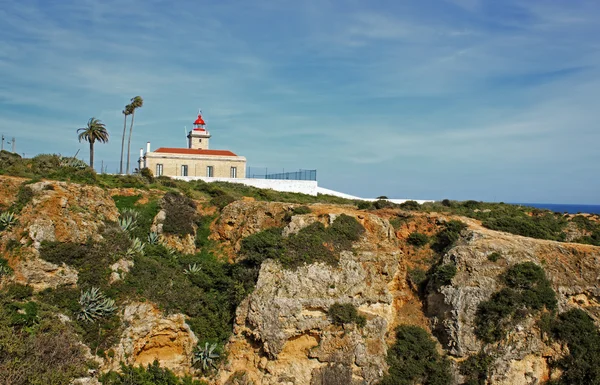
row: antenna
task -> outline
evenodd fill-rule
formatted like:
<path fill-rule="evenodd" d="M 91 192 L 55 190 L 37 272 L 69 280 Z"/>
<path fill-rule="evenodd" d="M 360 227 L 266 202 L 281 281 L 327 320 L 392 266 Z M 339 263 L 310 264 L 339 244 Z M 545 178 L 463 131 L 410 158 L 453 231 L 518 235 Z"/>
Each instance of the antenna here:
<path fill-rule="evenodd" d="M 187 126 L 184 126 L 184 134 L 187 140 L 187 133 L 188 135 L 187 130 Z M 186 141 L 186 147 L 188 144 L 186 139 Z"/>
<path fill-rule="evenodd" d="M 12 137 L 12 152 L 15 153 L 16 153 L 16 141 L 15 137 Z"/>
<path fill-rule="evenodd" d="M 4 145 L 5 137 L 2 133 L 1 140 L 1 146 L 0 151 L 3 151 L 4 149 Z"/>

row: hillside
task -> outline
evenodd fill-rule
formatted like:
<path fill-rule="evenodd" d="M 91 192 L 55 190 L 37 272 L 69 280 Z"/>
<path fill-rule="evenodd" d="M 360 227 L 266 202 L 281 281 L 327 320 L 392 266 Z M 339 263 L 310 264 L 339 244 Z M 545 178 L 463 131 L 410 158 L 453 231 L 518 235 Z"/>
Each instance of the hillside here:
<path fill-rule="evenodd" d="M 175 182 L 165 178 L 96 175 L 93 171 L 54 165 L 52 155 L 43 161 L 8 160 L 0 166 L 0 254 L 0 384 L 181 384 L 293 384 L 302 385 L 380 384 L 600 384 L 600 253 L 598 216 L 567 216 L 506 205 L 447 201 L 426 205 L 357 202 L 325 196 L 314 197 L 260 190 L 237 185 Z"/>

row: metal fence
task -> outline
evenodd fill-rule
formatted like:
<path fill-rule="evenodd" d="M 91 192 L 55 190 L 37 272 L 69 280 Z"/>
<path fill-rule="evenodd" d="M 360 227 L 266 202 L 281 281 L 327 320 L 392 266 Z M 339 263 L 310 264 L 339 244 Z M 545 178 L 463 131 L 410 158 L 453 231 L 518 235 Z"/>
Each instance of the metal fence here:
<path fill-rule="evenodd" d="M 305 170 L 301 169 L 297 171 L 290 172 L 286 172 L 283 170 L 280 172 L 269 172 L 269 168 L 248 167 L 246 175 L 248 178 L 263 179 L 293 180 L 304 180 L 317 181 L 317 170 Z"/>

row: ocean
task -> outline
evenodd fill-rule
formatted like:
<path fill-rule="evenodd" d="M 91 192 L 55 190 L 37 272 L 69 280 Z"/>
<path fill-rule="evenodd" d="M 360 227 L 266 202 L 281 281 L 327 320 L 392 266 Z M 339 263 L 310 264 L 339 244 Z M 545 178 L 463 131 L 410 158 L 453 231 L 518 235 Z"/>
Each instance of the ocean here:
<path fill-rule="evenodd" d="M 566 204 L 555 204 L 533 203 L 512 203 L 516 205 L 521 205 L 550 210 L 554 212 L 563 213 L 575 214 L 579 213 L 600 214 L 600 205 L 588 205 Z"/>

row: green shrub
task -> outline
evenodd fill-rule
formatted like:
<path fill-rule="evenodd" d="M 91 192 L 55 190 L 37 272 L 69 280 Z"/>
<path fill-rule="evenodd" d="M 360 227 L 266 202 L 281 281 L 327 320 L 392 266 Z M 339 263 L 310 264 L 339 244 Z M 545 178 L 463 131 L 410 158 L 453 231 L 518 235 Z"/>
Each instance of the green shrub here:
<path fill-rule="evenodd" d="M 207 383 L 195 380 L 190 377 L 178 378 L 173 372 L 166 368 L 161 368 L 158 361 L 156 359 L 153 364 L 149 364 L 145 369 L 143 366 L 136 367 L 132 365 L 129 366 L 121 363 L 121 372 L 111 371 L 100 376 L 99 380 L 104 385 L 193 385 L 202 385 Z"/>
<path fill-rule="evenodd" d="M 209 237 L 211 233 L 210 226 L 212 222 L 215 218 L 214 216 L 200 216 L 196 222 L 197 229 L 196 230 L 195 244 L 196 248 L 202 248 L 210 243 Z"/>
<path fill-rule="evenodd" d="M 375 209 L 373 202 L 367 201 L 358 201 L 356 204 L 357 208 L 360 210 L 370 210 Z"/>
<path fill-rule="evenodd" d="M 24 304 L 11 302 L 5 297 L 0 297 L 0 383 L 15 385 L 61 385 L 70 383 L 75 378 L 84 376 L 87 372 L 85 353 L 71 326 L 62 322 L 55 318 L 47 311 L 42 309 L 34 302 L 28 302 Z"/>
<path fill-rule="evenodd" d="M 396 329 L 396 341 L 388 350 L 387 360 L 389 367 L 388 373 L 380 382 L 381 385 L 413 385 L 417 384 L 428 385 L 447 385 L 451 383 L 450 366 L 448 359 L 440 356 L 436 348 L 436 344 L 425 330 L 417 326 L 401 325 Z"/>
<path fill-rule="evenodd" d="M 429 237 L 425 234 L 417 232 L 411 232 L 407 238 L 407 243 L 416 247 L 421 247 L 425 245 L 429 242 Z"/>
<path fill-rule="evenodd" d="M 317 262 L 322 262 L 332 265 L 337 265 L 340 252 L 351 249 L 353 242 L 359 240 L 364 231 L 362 225 L 353 217 L 341 213 L 328 228 L 321 223 L 316 222 L 300 230 L 297 234 L 293 234 L 286 238 L 282 237 L 280 228 L 271 228 L 242 239 L 241 252 L 253 266 L 258 266 L 266 259 L 270 258 L 280 261 L 284 267 L 294 269 L 305 264 L 311 264 Z"/>
<path fill-rule="evenodd" d="M 456 274 L 457 270 L 456 265 L 452 263 L 438 265 L 433 267 L 429 277 L 429 281 L 431 286 L 434 290 L 438 290 L 443 286 L 450 285 L 452 280 Z"/>
<path fill-rule="evenodd" d="M 517 216 L 508 216 L 487 218 L 482 221 L 483 226 L 493 230 L 502 231 L 523 236 L 541 239 L 547 239 L 561 241 L 565 239 L 565 235 L 563 230 L 567 222 L 562 217 L 549 213 L 530 216 L 525 215 Z"/>
<path fill-rule="evenodd" d="M 194 234 L 194 225 L 197 219 L 196 205 L 191 199 L 181 194 L 169 192 L 163 196 L 161 203 L 161 207 L 165 210 L 166 214 L 165 220 L 163 224 L 163 232 L 183 236 L 190 234 Z"/>
<path fill-rule="evenodd" d="M 396 207 L 396 204 L 386 199 L 377 199 L 374 203 L 373 201 L 373 206 L 375 209 L 379 209 L 390 208 Z"/>
<path fill-rule="evenodd" d="M 26 299 L 31 297 L 33 293 L 33 288 L 28 285 L 24 285 L 16 283 L 12 283 L 5 286 L 3 290 L 3 293 L 7 299 L 17 301 L 22 301 Z"/>
<path fill-rule="evenodd" d="M 343 326 L 344 324 L 355 323 L 359 327 L 364 327 L 366 324 L 366 317 L 359 315 L 357 310 L 355 306 L 350 303 L 341 304 L 339 303 L 335 303 L 329 307 L 328 314 L 331 319 L 333 324 Z"/>
<path fill-rule="evenodd" d="M 463 385 L 486 385 L 490 366 L 493 362 L 494 358 L 488 354 L 481 352 L 471 356 L 460 364 L 459 370 L 461 374 L 465 376 L 465 381 Z"/>
<path fill-rule="evenodd" d="M 503 284 L 510 286 L 493 294 L 490 299 L 479 304 L 476 314 L 476 323 L 475 334 L 485 342 L 491 343 L 499 340 L 503 337 L 509 327 L 533 311 L 537 311 L 545 309 L 554 310 L 557 305 L 556 296 L 543 270 L 538 266 L 530 262 L 515 265 L 508 269 L 502 277 Z"/>
<path fill-rule="evenodd" d="M 88 288 L 92 286 L 104 288 L 108 287 L 108 280 L 111 273 L 110 266 L 120 258 L 124 256 L 131 243 L 131 242 L 125 233 L 111 229 L 106 229 L 104 234 L 106 240 L 100 243 L 79 244 L 75 243 L 65 243 L 44 241 L 41 245 L 40 250 L 40 255 L 43 260 L 60 265 L 64 263 L 77 269 L 78 273 L 78 285 L 83 288 Z"/>
<path fill-rule="evenodd" d="M 221 210 L 224 208 L 228 205 L 236 200 L 235 198 L 229 195 L 225 194 L 226 195 L 221 195 L 214 197 L 210 200 L 210 205 L 215 206 Z"/>
<path fill-rule="evenodd" d="M 152 170 L 148 169 L 150 168 L 145 167 L 140 170 L 140 176 L 145 179 L 148 183 L 154 183 L 154 176 Z"/>
<path fill-rule="evenodd" d="M 295 215 L 303 215 L 311 213 L 311 209 L 307 206 L 297 206 L 292 209 L 292 214 Z"/>
<path fill-rule="evenodd" d="M 17 194 L 16 200 L 11 206 L 9 211 L 16 213 L 20 213 L 23 208 L 32 200 L 34 196 L 34 192 L 30 187 L 25 184 L 22 184 Z"/>
<path fill-rule="evenodd" d="M 559 380 L 550 383 L 553 385 L 575 385 L 600 384 L 600 333 L 593 320 L 587 313 L 579 309 L 574 309 L 562 314 L 553 323 L 551 327 L 553 337 L 566 343 L 569 350 L 569 354 L 560 359 L 556 364 L 562 371 L 562 375 Z"/>
<path fill-rule="evenodd" d="M 467 226 L 463 222 L 456 220 L 452 220 L 445 223 L 443 229 L 436 234 L 434 243 L 432 245 L 432 249 L 440 253 L 444 253 L 451 249 L 454 245 L 456 241 L 460 238 L 460 234 Z"/>
<path fill-rule="evenodd" d="M 399 203 L 399 207 L 405 210 L 415 211 L 419 211 L 421 209 L 421 205 L 417 202 L 413 200 L 409 200 L 400 204 Z"/>
<path fill-rule="evenodd" d="M 487 259 L 492 262 L 497 262 L 501 257 L 502 259 L 502 254 L 496 251 L 493 252 L 487 256 Z"/>
<path fill-rule="evenodd" d="M 411 268 L 413 269 L 408 269 L 407 273 L 407 277 L 410 283 L 414 289 L 420 292 L 424 289 L 424 287 L 428 279 L 426 271 L 422 269 L 418 268 Z"/>

